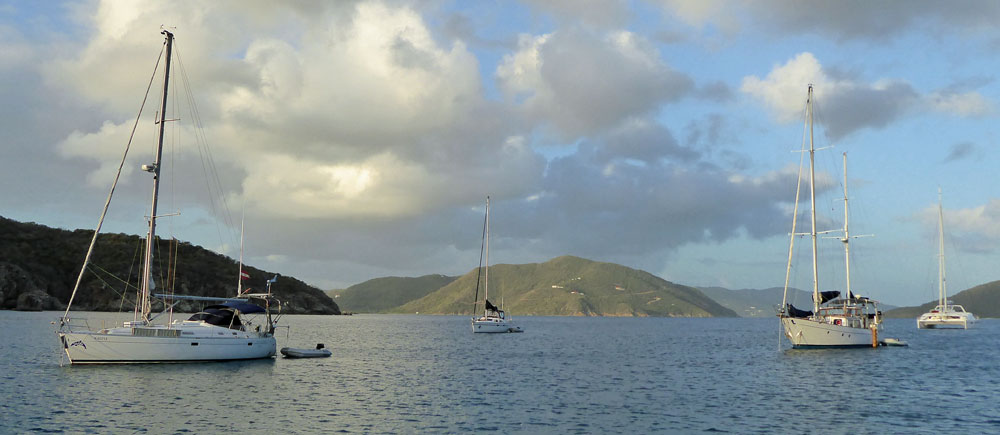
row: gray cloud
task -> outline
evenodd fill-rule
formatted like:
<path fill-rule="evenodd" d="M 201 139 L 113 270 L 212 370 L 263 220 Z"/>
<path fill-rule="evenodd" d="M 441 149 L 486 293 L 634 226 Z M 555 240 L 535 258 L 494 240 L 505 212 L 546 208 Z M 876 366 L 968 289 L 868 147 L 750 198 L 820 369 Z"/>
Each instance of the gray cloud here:
<path fill-rule="evenodd" d="M 624 27 L 631 15 L 626 1 L 622 0 L 525 0 L 524 2 L 536 10 L 553 15 L 558 21 L 567 21 L 571 23 L 582 23 L 599 28 L 619 28 Z"/>
<path fill-rule="evenodd" d="M 730 87 L 724 82 L 720 81 L 716 81 L 700 86 L 696 93 L 698 97 L 715 102 L 726 102 L 732 100 L 734 97 L 734 93 Z"/>
<path fill-rule="evenodd" d="M 575 28 L 537 38 L 522 40 L 521 52 L 507 57 L 497 72 L 502 86 L 514 101 L 523 100 L 526 111 L 541 121 L 549 121 L 560 129 L 565 138 L 573 138 L 590 134 L 615 125 L 627 118 L 641 116 L 670 101 L 675 101 L 688 94 L 694 89 L 694 82 L 686 75 L 674 70 L 664 63 L 647 41 L 634 34 L 620 33 L 600 37 L 591 32 Z"/>
<path fill-rule="evenodd" d="M 862 128 L 882 128 L 904 115 L 919 101 L 919 95 L 910 85 L 902 83 L 893 83 L 883 87 L 875 87 L 857 86 L 829 96 L 825 101 L 821 101 L 817 112 L 825 126 L 827 135 L 832 139 L 836 140 Z"/>
<path fill-rule="evenodd" d="M 1000 4 L 986 0 L 953 3 L 928 0 L 870 2 L 861 0 L 831 2 L 821 1 L 771 0 L 737 3 L 720 0 L 703 0 L 695 3 L 682 0 L 664 0 L 668 13 L 677 15 L 694 25 L 702 26 L 708 23 L 713 23 L 735 35 L 737 29 L 751 29 L 770 34 L 797 34 L 806 35 L 819 34 L 843 41 L 864 40 L 879 42 L 894 38 L 907 31 L 916 30 L 938 34 L 962 33 L 972 35 L 984 32 L 996 34 L 995 24 L 1000 17 Z"/>
<path fill-rule="evenodd" d="M 973 155 L 977 150 L 976 146 L 970 142 L 960 142 L 950 146 L 948 154 L 944 159 L 944 163 L 948 163 L 967 158 Z"/>
<path fill-rule="evenodd" d="M 614 162 L 620 159 L 633 159 L 641 161 L 647 164 L 658 164 L 664 159 L 683 162 L 688 162 L 697 159 L 701 155 L 692 149 L 679 144 L 668 129 L 653 121 L 636 119 L 627 121 L 620 126 L 583 143 L 581 153 L 592 154 L 597 161 L 603 163 Z"/>

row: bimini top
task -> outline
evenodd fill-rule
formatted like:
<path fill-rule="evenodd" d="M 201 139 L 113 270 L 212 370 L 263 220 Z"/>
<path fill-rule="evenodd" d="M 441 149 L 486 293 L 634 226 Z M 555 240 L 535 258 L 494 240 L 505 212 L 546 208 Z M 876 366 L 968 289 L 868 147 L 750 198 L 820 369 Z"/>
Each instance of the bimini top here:
<path fill-rule="evenodd" d="M 220 305 L 211 306 L 206 308 L 217 307 L 224 307 L 234 309 L 238 311 L 243 314 L 253 314 L 266 312 L 264 308 L 258 305 L 247 302 L 241 301 L 230 300 Z"/>
<path fill-rule="evenodd" d="M 245 302 L 237 301 L 228 301 L 223 304 L 207 306 L 201 311 L 191 316 L 188 320 L 197 321 L 203 321 L 213 325 L 226 327 L 234 329 L 239 329 L 243 326 L 238 313 L 248 314 L 261 313 L 266 312 L 263 308 L 257 305 Z"/>

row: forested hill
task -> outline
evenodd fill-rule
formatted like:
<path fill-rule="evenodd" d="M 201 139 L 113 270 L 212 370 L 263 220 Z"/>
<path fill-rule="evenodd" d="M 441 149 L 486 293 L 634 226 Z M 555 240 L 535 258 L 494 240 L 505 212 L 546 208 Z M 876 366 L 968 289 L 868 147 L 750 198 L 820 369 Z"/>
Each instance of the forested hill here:
<path fill-rule="evenodd" d="M 92 230 L 65 231 L 33 223 L 24 223 L 0 217 L 0 309 L 64 309 L 78 275 L 92 235 Z M 141 265 L 143 239 L 138 236 L 121 234 L 100 234 L 91 262 L 72 306 L 73 310 L 115 311 L 132 309 Z M 153 268 L 154 279 L 160 291 L 173 287 L 175 293 L 185 295 L 227 297 L 235 293 L 239 264 L 233 259 L 185 242 L 177 244 L 175 284 L 168 279 L 167 256 L 159 257 Z M 282 301 L 282 313 L 341 314 L 338 305 L 320 290 L 292 277 L 282 275 L 272 287 L 274 295 Z M 266 281 L 276 274 L 245 265 L 243 269 L 251 276 L 243 285 L 262 292 L 266 289 Z M 192 302 L 184 302 L 175 309 L 182 311 L 191 311 L 198 308 Z M 169 240 L 159 239 L 156 248 L 162 252 L 168 252 Z"/>
<path fill-rule="evenodd" d="M 332 297 L 345 312 L 373 313 L 386 312 L 406 303 L 420 298 L 454 281 L 457 277 L 435 274 L 418 277 L 387 277 L 375 278 L 349 287 L 345 289 L 327 291 L 328 295 Z"/>
<path fill-rule="evenodd" d="M 736 313 L 720 305 L 695 288 L 672 283 L 646 272 L 611 263 L 597 262 L 573 256 L 562 256 L 543 263 L 513 265 L 500 264 L 489 267 L 489 299 L 498 305 L 502 302 L 506 310 L 513 315 L 629 316 L 698 317 L 737 317 Z M 474 269 L 450 283 L 418 299 L 406 303 L 392 311 L 401 313 L 452 314 L 471 314 L 479 270 Z M 483 296 L 480 289 L 479 300 L 481 305 Z"/>

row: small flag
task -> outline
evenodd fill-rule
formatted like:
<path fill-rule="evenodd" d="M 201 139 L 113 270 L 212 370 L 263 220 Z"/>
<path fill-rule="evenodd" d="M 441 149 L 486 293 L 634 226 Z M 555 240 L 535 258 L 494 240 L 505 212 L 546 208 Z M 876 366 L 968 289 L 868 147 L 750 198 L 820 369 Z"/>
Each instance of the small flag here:
<path fill-rule="evenodd" d="M 241 271 L 240 274 L 241 279 L 244 280 L 249 280 L 250 278 L 249 274 L 246 272 Z"/>

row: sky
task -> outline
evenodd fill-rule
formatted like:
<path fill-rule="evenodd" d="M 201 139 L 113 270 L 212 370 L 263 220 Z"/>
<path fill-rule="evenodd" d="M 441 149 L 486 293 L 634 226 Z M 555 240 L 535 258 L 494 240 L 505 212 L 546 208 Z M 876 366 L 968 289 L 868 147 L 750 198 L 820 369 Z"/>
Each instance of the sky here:
<path fill-rule="evenodd" d="M 937 299 L 937 189 L 942 191 L 949 293 L 1000 279 L 1000 149 L 997 144 L 1000 93 L 1000 2 L 722 0 L 574 1 L 181 1 L 0 1 L 0 216 L 67 229 L 95 227 L 163 45 L 162 25 L 176 34 L 171 97 L 160 206 L 160 232 L 237 258 L 244 225 L 244 262 L 330 290 L 378 277 L 466 273 L 478 265 L 485 198 L 491 196 L 491 263 L 532 263 L 566 254 L 627 265 L 684 285 L 758 289 L 783 285 L 804 129 L 807 86 L 814 85 L 818 230 L 844 227 L 843 156 L 846 152 L 850 234 L 852 287 L 854 291 L 894 305 L 913 305 Z M 143 234 L 151 183 L 139 165 L 151 162 L 159 83 L 155 78 L 103 231 Z M 821 291 L 845 287 L 843 244 L 834 239 L 819 239 Z M 809 250 L 795 250 L 792 285 L 811 289 Z"/>

